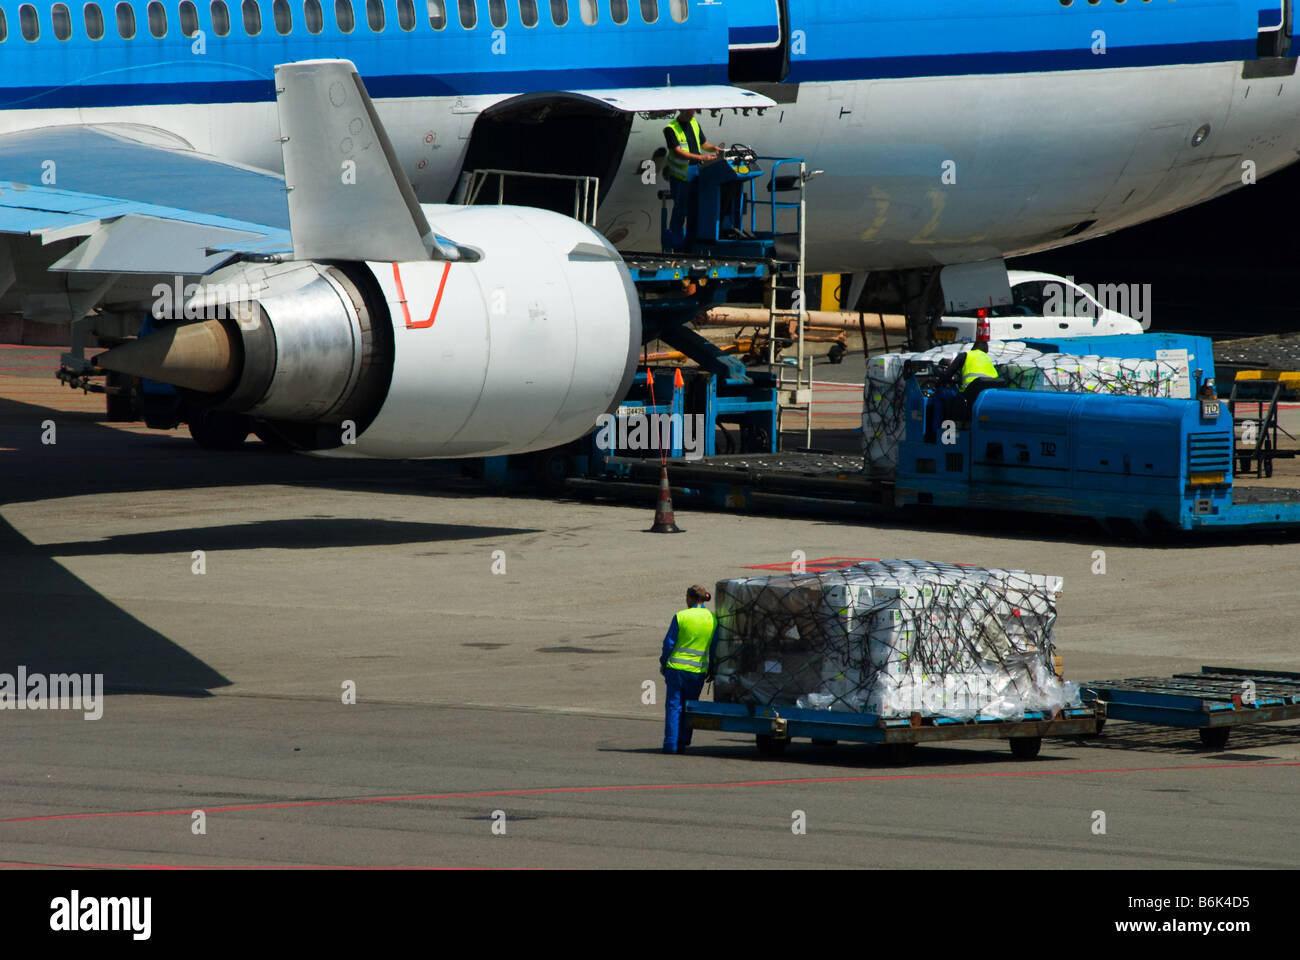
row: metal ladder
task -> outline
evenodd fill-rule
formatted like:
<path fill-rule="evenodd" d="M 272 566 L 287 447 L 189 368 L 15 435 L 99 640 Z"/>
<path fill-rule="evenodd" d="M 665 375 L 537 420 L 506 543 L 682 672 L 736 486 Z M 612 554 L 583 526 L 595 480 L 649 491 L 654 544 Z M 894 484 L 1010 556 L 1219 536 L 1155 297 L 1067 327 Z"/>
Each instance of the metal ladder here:
<path fill-rule="evenodd" d="M 761 202 L 770 205 L 772 234 L 777 234 L 777 214 L 782 211 L 794 212 L 797 218 L 796 230 L 798 239 L 797 258 L 794 262 L 778 261 L 769 277 L 767 296 L 769 311 L 768 342 L 768 365 L 777 382 L 777 450 L 788 412 L 803 412 L 806 448 L 811 446 L 813 411 L 813 359 L 805 351 L 805 329 L 808 311 L 806 293 L 806 222 L 805 185 L 808 178 L 806 164 L 802 159 L 785 159 L 762 157 L 772 163 L 768 183 L 769 199 Z M 792 372 L 788 364 L 778 361 L 776 343 L 778 326 L 787 328 L 792 322 L 795 326 L 796 364 Z M 777 171 L 783 165 L 798 165 L 798 173 L 778 177 Z M 777 200 L 777 193 L 797 193 L 796 200 Z M 785 293 L 793 304 L 790 308 L 778 307 Z"/>
<path fill-rule="evenodd" d="M 1278 424 L 1278 407 L 1284 391 L 1284 381 L 1278 380 L 1235 380 L 1227 402 L 1233 420 L 1235 468 L 1238 475 L 1251 472 L 1252 461 L 1256 478 L 1272 477 L 1275 459 L 1296 457 L 1296 450 L 1279 450 L 1279 433 L 1292 440 L 1296 439 Z M 1255 405 L 1256 417 L 1237 417 L 1238 404 Z M 1239 395 L 1239 387 L 1244 387 L 1242 394 L 1253 393 L 1253 395 Z M 1253 434 L 1254 444 L 1245 443 Z"/>

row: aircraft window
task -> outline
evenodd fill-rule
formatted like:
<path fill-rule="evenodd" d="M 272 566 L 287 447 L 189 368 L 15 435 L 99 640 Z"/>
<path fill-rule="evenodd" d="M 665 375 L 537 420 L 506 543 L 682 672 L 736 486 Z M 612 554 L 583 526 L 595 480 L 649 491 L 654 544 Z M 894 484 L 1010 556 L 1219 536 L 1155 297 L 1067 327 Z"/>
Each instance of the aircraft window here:
<path fill-rule="evenodd" d="M 385 26 L 386 20 L 385 12 L 382 0 L 366 0 L 366 6 L 367 22 L 372 32 L 379 33 L 383 31 Z"/>
<path fill-rule="evenodd" d="M 260 7 L 256 0 L 243 0 L 241 7 L 244 29 L 249 36 L 256 36 L 260 34 L 262 28 Z"/>
<path fill-rule="evenodd" d="M 672 18 L 676 22 L 685 22 L 688 16 L 688 0 L 670 0 L 670 10 Z"/>
<path fill-rule="evenodd" d="M 7 38 L 7 21 L 4 13 L 2 9 L 0 9 L 0 42 L 4 42 Z"/>
<path fill-rule="evenodd" d="M 628 21 L 629 11 L 627 0 L 610 0 L 611 17 L 616 24 L 624 24 Z"/>
<path fill-rule="evenodd" d="M 224 0 L 212 0 L 210 7 L 213 32 L 217 37 L 224 37 L 228 35 L 230 30 L 230 18 L 228 8 Z"/>
<path fill-rule="evenodd" d="M 97 3 L 86 3 L 83 9 L 86 33 L 91 40 L 101 40 L 104 34 L 104 21 L 102 11 Z"/>
<path fill-rule="evenodd" d="M 292 30 L 292 12 L 287 0 L 273 0 L 273 22 L 277 33 L 283 36 L 289 34 Z"/>
<path fill-rule="evenodd" d="M 598 11 L 596 0 L 578 0 L 579 11 L 582 22 L 587 25 L 592 25 L 596 23 L 598 19 Z"/>
<path fill-rule="evenodd" d="M 404 31 L 410 31 L 414 29 L 416 24 L 416 18 L 413 0 L 397 0 L 397 10 L 399 27 Z"/>
<path fill-rule="evenodd" d="M 568 7 L 567 0 L 550 0 L 551 15 L 553 23 L 557 26 L 563 26 L 567 24 L 568 18 Z"/>
<path fill-rule="evenodd" d="M 19 7 L 20 29 L 23 38 L 28 41 L 36 41 L 39 36 L 39 24 L 37 10 L 30 4 L 24 4 Z"/>
<path fill-rule="evenodd" d="M 196 6 L 189 0 L 183 0 L 179 5 L 179 12 L 182 35 L 187 38 L 194 37 L 199 29 L 199 25 Z"/>
<path fill-rule="evenodd" d="M 120 2 L 116 5 L 115 12 L 118 33 L 124 39 L 132 39 L 136 32 L 136 24 L 134 11 L 131 5 L 125 2 Z"/>
<path fill-rule="evenodd" d="M 152 0 L 147 6 L 147 17 L 151 34 L 156 38 L 160 39 L 166 36 L 167 30 L 167 22 L 166 11 L 161 2 L 157 0 Z"/>
<path fill-rule="evenodd" d="M 350 34 L 355 26 L 355 16 L 351 0 L 335 0 L 335 15 L 339 30 L 345 34 Z"/>
<path fill-rule="evenodd" d="M 476 0 L 458 0 L 459 17 L 462 27 L 467 30 L 474 29 L 477 23 L 477 13 Z"/>
<path fill-rule="evenodd" d="M 304 0 L 303 9 L 303 18 L 308 34 L 317 35 L 321 33 L 324 24 L 323 11 L 319 0 Z"/>
<path fill-rule="evenodd" d="M 61 41 L 67 41 L 71 34 L 71 19 L 69 8 L 64 3 L 55 3 L 51 10 L 52 28 L 56 38 Z"/>
<path fill-rule="evenodd" d="M 536 0 L 519 0 L 519 7 L 520 19 L 523 26 L 532 28 L 537 25 L 539 18 L 538 9 Z"/>
<path fill-rule="evenodd" d="M 655 23 L 658 19 L 659 14 L 658 7 L 658 0 L 640 0 L 641 17 L 647 23 Z"/>
<path fill-rule="evenodd" d="M 431 27 L 435 30 L 441 30 L 445 28 L 447 21 L 445 5 L 444 0 L 427 0 L 427 9 Z"/>
<path fill-rule="evenodd" d="M 488 0 L 489 17 L 493 27 L 500 28 L 505 27 L 507 23 L 507 11 L 506 0 Z"/>

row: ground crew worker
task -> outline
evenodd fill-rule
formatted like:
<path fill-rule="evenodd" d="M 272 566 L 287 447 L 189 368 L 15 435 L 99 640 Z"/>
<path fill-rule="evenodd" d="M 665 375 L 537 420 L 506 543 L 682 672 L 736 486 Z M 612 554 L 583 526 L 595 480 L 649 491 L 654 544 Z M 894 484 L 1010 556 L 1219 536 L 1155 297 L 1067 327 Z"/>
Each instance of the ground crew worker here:
<path fill-rule="evenodd" d="M 694 585 L 688 589 L 686 596 L 687 608 L 676 613 L 664 638 L 659 668 L 665 680 L 665 727 L 663 753 L 684 753 L 691 742 L 692 729 L 683 716 L 686 701 L 699 698 L 705 682 L 713 679 L 711 660 L 711 645 L 716 623 L 715 615 L 704 606 L 712 597 L 704 586 Z"/>
<path fill-rule="evenodd" d="M 943 385 L 960 377 L 960 389 L 965 407 L 964 416 L 957 419 L 968 420 L 972 414 L 976 398 L 984 389 L 1008 387 L 1009 383 L 1000 377 L 997 370 L 988 354 L 989 340 L 982 337 L 975 341 L 970 349 L 953 357 L 939 378 L 939 386 Z"/>
<path fill-rule="evenodd" d="M 699 124 L 694 118 L 695 110 L 687 109 L 681 111 L 676 118 L 663 129 L 668 151 L 668 161 L 665 173 L 669 180 L 673 205 L 669 228 L 675 246 L 686 247 L 684 229 L 689 219 L 694 227 L 694 212 L 697 200 L 699 164 L 718 160 L 721 148 L 705 140 Z"/>

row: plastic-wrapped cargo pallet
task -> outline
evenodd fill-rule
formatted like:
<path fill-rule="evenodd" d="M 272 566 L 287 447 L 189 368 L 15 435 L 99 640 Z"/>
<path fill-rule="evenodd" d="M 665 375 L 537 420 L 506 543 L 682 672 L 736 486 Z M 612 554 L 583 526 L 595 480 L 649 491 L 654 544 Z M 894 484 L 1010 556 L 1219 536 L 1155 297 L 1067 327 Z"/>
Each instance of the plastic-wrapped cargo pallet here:
<path fill-rule="evenodd" d="M 896 469 L 904 428 L 904 393 L 903 366 L 906 361 L 920 359 L 941 360 L 948 359 L 965 350 L 967 344 L 952 344 L 919 353 L 886 354 L 868 359 L 864 396 L 863 431 L 864 461 L 868 471 L 892 476 Z M 990 357 L 995 365 L 1012 364 L 1023 366 L 1044 355 L 1018 341 L 990 343 Z"/>
<path fill-rule="evenodd" d="M 1018 389 L 1157 397 L 1191 396 L 1178 366 L 1170 361 L 1043 353 L 1018 341 L 990 343 L 990 357 L 1001 375 Z M 864 461 L 868 472 L 891 475 L 896 471 L 904 424 L 904 393 L 903 366 L 906 360 L 945 361 L 968 348 L 968 344 L 949 344 L 919 353 L 881 355 L 868 360 L 864 397 L 863 426 Z"/>
<path fill-rule="evenodd" d="M 889 716 L 926 715 L 968 719 L 979 715 L 1017 720 L 1028 710 L 1052 711 L 1079 703 L 1078 685 L 1063 683 L 1054 673 L 1052 633 L 1062 578 L 1010 570 L 970 567 L 914 560 L 879 560 L 825 573 L 743 578 L 719 581 L 716 594 L 718 628 L 714 644 L 717 701 L 766 705 L 773 704 Z"/>

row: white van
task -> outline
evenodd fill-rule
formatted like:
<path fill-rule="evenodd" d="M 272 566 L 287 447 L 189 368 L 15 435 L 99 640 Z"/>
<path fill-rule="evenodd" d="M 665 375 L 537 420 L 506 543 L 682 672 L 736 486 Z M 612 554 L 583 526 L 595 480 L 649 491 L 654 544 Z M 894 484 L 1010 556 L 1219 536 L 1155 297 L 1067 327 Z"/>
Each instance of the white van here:
<path fill-rule="evenodd" d="M 1108 308 L 1070 279 L 1046 273 L 1016 270 L 1007 270 L 1013 301 L 1011 305 L 965 311 L 942 317 L 934 330 L 938 343 L 975 339 L 977 323 L 986 316 L 990 327 L 989 338 L 997 340 L 1016 340 L 1028 338 L 1054 338 L 1144 333 L 1142 324 L 1131 317 Z"/>

